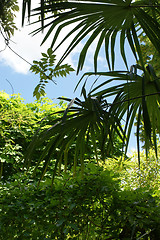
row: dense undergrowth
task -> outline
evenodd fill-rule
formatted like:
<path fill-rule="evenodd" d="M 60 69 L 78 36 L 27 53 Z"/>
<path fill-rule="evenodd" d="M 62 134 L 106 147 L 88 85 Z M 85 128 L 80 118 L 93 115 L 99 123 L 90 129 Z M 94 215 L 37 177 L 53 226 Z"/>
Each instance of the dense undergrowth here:
<path fill-rule="evenodd" d="M 115 240 L 122 239 L 133 239 L 156 240 L 160 239 L 160 224 L 159 220 L 160 216 L 159 186 L 160 178 L 159 172 L 160 168 L 152 150 L 147 161 L 142 153 L 141 162 L 141 169 L 139 169 L 136 155 L 129 158 L 122 162 L 120 158 L 112 159 L 108 159 L 104 162 L 99 162 L 99 164 L 93 160 L 86 160 L 84 174 L 82 177 L 80 171 L 80 166 L 78 166 L 76 176 L 73 177 L 73 165 L 67 171 L 62 171 L 64 166 L 62 161 L 61 171 L 57 174 L 52 187 L 51 186 L 53 172 L 56 156 L 54 156 L 46 173 L 43 179 L 39 184 L 43 163 L 39 165 L 35 174 L 34 171 L 40 153 L 44 148 L 36 149 L 32 165 L 27 169 L 24 165 L 24 156 L 27 145 L 31 140 L 32 136 L 39 126 L 39 121 L 49 114 L 54 112 L 58 106 L 53 104 L 49 99 L 43 99 L 31 104 L 24 104 L 23 100 L 18 96 L 14 96 L 10 98 L 4 92 L 1 96 L 1 134 L 0 138 L 1 144 L 0 153 L 1 163 L 1 172 L 2 176 L 0 186 L 0 239 L 5 240 L 11 240 L 15 239 L 19 240 L 54 239 L 63 240 L 67 239 L 92 240 L 111 239 Z"/>
<path fill-rule="evenodd" d="M 92 239 L 159 239 L 160 233 L 160 226 L 159 219 L 160 213 L 159 196 L 152 190 L 144 187 L 140 187 L 135 189 L 127 187 L 122 189 L 121 182 L 119 174 L 115 174 L 113 170 L 108 170 L 98 166 L 93 163 L 87 163 L 85 173 L 83 180 L 77 173 L 77 177 L 73 178 L 71 174 L 64 174 L 56 178 L 53 188 L 51 189 L 51 177 L 46 178 L 37 189 L 37 181 L 27 175 L 16 174 L 11 181 L 1 184 L 1 221 L 0 225 L 1 229 L 0 233 L 1 239 Z"/>

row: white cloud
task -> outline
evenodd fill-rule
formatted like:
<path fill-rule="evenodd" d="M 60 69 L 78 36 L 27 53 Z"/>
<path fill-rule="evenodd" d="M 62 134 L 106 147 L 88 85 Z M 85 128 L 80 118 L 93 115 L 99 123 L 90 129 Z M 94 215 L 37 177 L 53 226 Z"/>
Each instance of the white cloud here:
<path fill-rule="evenodd" d="M 9 46 L 18 54 L 28 61 L 32 63 L 32 61 L 40 56 L 40 46 L 39 48 L 40 43 L 39 38 L 41 38 L 37 36 L 34 38 L 28 35 L 28 32 L 29 34 L 31 28 L 29 27 L 22 28 L 21 25 L 21 10 L 17 15 L 16 19 L 15 19 L 18 30 L 16 30 L 14 35 L 11 39 Z M 23 73 L 27 73 L 29 69 L 30 65 L 20 58 L 7 47 L 6 48 L 6 49 L 0 53 L 0 61 L 4 64 L 9 66 L 17 72 Z M 1 35 L 0 40 L 0 42 L 2 47 L 0 48 L 3 49 L 5 45 L 5 43 L 3 37 Z"/>
<path fill-rule="evenodd" d="M 10 47 L 18 54 L 31 63 L 35 60 L 38 60 L 41 56 L 41 52 L 46 52 L 47 48 L 50 46 L 51 36 L 49 37 L 50 41 L 48 39 L 41 47 L 40 45 L 46 33 L 39 33 L 33 36 L 29 35 L 32 31 L 41 26 L 39 22 L 39 26 L 34 24 L 32 25 L 21 27 L 22 17 L 21 10 L 17 15 L 16 22 L 18 29 L 15 33 L 10 42 Z M 27 74 L 29 70 L 30 65 L 20 58 L 7 47 L 5 50 L 0 52 L 0 62 L 11 67 L 15 71 L 20 73 Z M 84 67 L 83 71 L 89 71 L 93 70 L 93 66 L 94 52 L 97 41 L 97 38 L 87 52 L 87 56 Z M 77 62 L 78 56 L 80 52 L 83 47 L 83 43 L 79 43 L 79 44 L 66 59 L 64 62 L 71 64 L 75 69 L 77 66 Z M 56 50 L 57 61 L 58 61 L 75 35 L 75 33 L 71 38 L 67 39 L 61 47 Z M 60 41 L 65 36 L 64 31 L 66 35 L 70 31 L 71 26 L 65 28 L 61 33 L 58 39 Z M 5 46 L 4 39 L 0 35 L 0 41 L 1 51 Z M 102 62 L 102 57 L 98 59 Z M 19 1 L 22 2 L 22 0 Z M 27 20 L 26 23 L 27 25 Z M 52 35 L 53 36 L 54 32 Z"/>
<path fill-rule="evenodd" d="M 33 25 L 26 26 L 22 28 L 21 25 L 22 14 L 21 11 L 17 14 L 16 20 L 16 24 L 18 28 L 14 35 L 11 39 L 9 46 L 18 54 L 24 58 L 26 60 L 32 64 L 33 60 L 38 59 L 41 57 L 41 52 L 46 52 L 47 48 L 51 45 L 50 44 L 49 42 L 44 43 L 41 47 L 40 45 L 45 35 L 45 34 L 41 33 L 41 32 L 33 36 L 29 35 L 37 26 L 33 24 Z M 10 66 L 14 71 L 25 74 L 29 72 L 28 71 L 30 67 L 30 65 L 23 60 L 14 53 L 7 47 L 4 51 L 1 51 L 5 48 L 5 44 L 4 40 L 2 36 L 0 36 L 0 47 L 1 45 L 0 53 L 0 62 L 3 64 Z M 59 59 L 68 44 L 69 44 L 70 40 L 69 38 L 60 48 L 56 51 L 57 59 Z M 74 56 L 78 50 L 79 53 L 79 47 L 64 61 L 70 64 L 74 67 L 74 65 L 72 60 L 73 54 Z M 64 31 L 67 32 L 67 29 Z M 61 33 L 61 37 L 63 37 L 62 35 Z"/>

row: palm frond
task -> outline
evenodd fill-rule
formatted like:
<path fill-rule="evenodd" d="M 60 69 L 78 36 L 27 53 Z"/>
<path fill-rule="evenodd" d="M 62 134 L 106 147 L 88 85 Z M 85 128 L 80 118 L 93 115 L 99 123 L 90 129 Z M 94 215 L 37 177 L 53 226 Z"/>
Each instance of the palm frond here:
<path fill-rule="evenodd" d="M 108 102 L 109 114 L 117 118 L 124 127 L 123 134 L 124 132 L 124 139 L 125 153 L 126 153 L 132 129 L 136 119 L 136 116 L 138 116 L 137 125 L 137 141 L 138 153 L 140 148 L 139 137 L 139 131 L 141 123 L 143 122 L 144 129 L 145 135 L 145 141 L 146 153 L 152 145 L 154 148 L 157 156 L 157 139 L 156 132 L 160 133 L 160 107 L 160 79 L 156 75 L 152 66 L 148 64 L 141 75 L 136 74 L 138 68 L 142 73 L 142 69 L 139 65 L 131 67 L 131 71 L 121 72 L 116 71 L 108 72 L 97 72 L 95 76 L 99 75 L 102 78 L 111 76 L 111 78 L 105 81 L 104 80 L 90 92 L 91 95 L 96 97 L 101 96 Z M 84 74 L 80 81 L 81 82 L 85 76 L 89 76 L 94 75 L 89 72 Z M 111 97 L 113 100 L 109 104 L 107 99 Z M 109 85 L 113 82 L 111 86 Z"/>
<path fill-rule="evenodd" d="M 88 50 L 96 38 L 98 41 L 94 56 L 94 61 L 95 73 L 97 70 L 97 61 L 100 49 L 105 42 L 105 54 L 109 69 L 114 69 L 115 56 L 115 40 L 120 33 L 120 52 L 126 66 L 127 68 L 127 60 L 124 46 L 125 46 L 126 39 L 137 61 L 139 59 L 143 67 L 143 60 L 138 40 L 139 30 L 140 29 L 146 34 L 159 53 L 160 45 L 160 25 L 156 17 L 158 16 L 160 9 L 160 5 L 155 1 L 139 1 L 133 2 L 129 0 L 123 1 L 108 0 L 88 1 L 84 0 L 80 1 L 79 0 L 67 1 L 53 1 L 52 2 L 42 1 L 40 7 L 34 8 L 34 16 L 38 15 L 42 17 L 39 21 L 43 24 L 39 29 L 35 30 L 34 33 L 38 32 L 42 29 L 50 27 L 42 43 L 44 43 L 49 37 L 52 38 L 52 32 L 56 29 L 52 42 L 51 47 L 58 48 L 61 47 L 62 43 L 73 35 L 73 39 L 60 59 L 58 64 L 60 64 L 83 39 L 87 39 L 80 54 L 77 72 L 79 72 L 83 67 Z M 66 26 L 71 27 L 69 31 L 64 37 L 57 47 L 55 45 L 60 34 Z M 29 3 L 31 0 L 28 3 L 24 0 L 23 1 L 24 6 L 23 11 L 23 20 L 26 9 L 27 4 L 30 13 Z M 154 9 L 154 14 L 152 14 L 152 9 Z M 44 22 L 46 18 L 47 23 Z"/>
<path fill-rule="evenodd" d="M 83 173 L 84 163 L 84 159 L 90 158 L 92 151 L 96 157 L 97 162 L 99 159 L 99 155 L 104 158 L 110 153 L 106 150 L 107 144 L 109 144 L 113 153 L 113 145 L 114 139 L 118 135 L 122 140 L 123 132 L 119 120 L 106 110 L 106 103 L 102 97 L 93 97 L 86 94 L 85 89 L 83 89 L 84 102 L 77 98 L 73 100 L 67 99 L 64 100 L 70 101 L 68 106 L 63 115 L 63 116 L 53 120 L 53 126 L 45 130 L 39 131 L 35 136 L 30 144 L 29 149 L 29 153 L 26 157 L 26 162 L 30 162 L 32 158 L 32 154 L 34 150 L 41 145 L 48 141 L 48 142 L 37 164 L 37 168 L 41 161 L 45 159 L 44 170 L 43 168 L 42 178 L 48 165 L 58 147 L 60 153 L 56 161 L 65 161 L 65 165 L 67 166 L 67 157 L 70 150 L 74 148 L 74 158 L 72 160 L 72 164 L 76 170 L 76 168 L 74 159 L 77 158 L 76 160 L 81 166 Z M 88 151 L 87 149 L 91 148 L 92 145 L 92 150 Z M 49 121 L 49 126 L 51 123 Z"/>

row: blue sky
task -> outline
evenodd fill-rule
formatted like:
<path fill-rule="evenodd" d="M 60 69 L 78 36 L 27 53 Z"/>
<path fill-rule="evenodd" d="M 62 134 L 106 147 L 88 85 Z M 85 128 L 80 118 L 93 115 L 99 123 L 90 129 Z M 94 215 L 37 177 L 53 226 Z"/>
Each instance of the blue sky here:
<path fill-rule="evenodd" d="M 16 93 L 14 94 L 20 93 L 21 95 L 25 100 L 25 102 L 31 102 L 35 100 L 35 97 L 33 97 L 33 91 L 39 80 L 38 76 L 35 76 L 33 73 L 29 72 L 26 74 L 16 72 L 16 71 L 9 66 L 4 65 L 1 61 L 0 66 L 0 88 L 1 92 L 3 90 L 9 94 Z M 60 96 L 65 96 L 73 98 L 76 94 L 72 93 L 75 86 L 76 78 L 77 78 L 76 73 L 72 73 L 71 75 L 66 78 L 61 79 L 63 78 L 56 79 L 57 85 L 51 82 L 46 86 L 46 91 L 47 97 L 52 98 L 50 99 L 56 98 Z"/>
<path fill-rule="evenodd" d="M 39 76 L 29 71 L 30 65 L 20 58 L 9 49 L 7 47 L 5 51 L 0 52 L 0 90 L 4 90 L 9 94 L 16 93 L 20 93 L 27 103 L 36 100 L 33 97 L 33 91 L 35 87 L 39 81 Z M 77 76 L 76 72 L 77 71 L 73 72 L 65 78 L 60 77 L 55 79 L 57 83 L 56 85 L 52 82 L 46 85 L 46 91 L 47 97 L 52 98 L 56 98 L 60 96 L 64 96 L 72 98 L 80 95 L 80 86 L 74 94 L 74 89 L 78 81 L 85 72 L 93 70 L 93 56 L 94 44 L 88 54 L 83 70 Z M 49 45 L 40 47 L 41 40 L 37 41 L 37 35 L 36 38 L 29 36 L 30 43 L 24 41 L 24 44 L 21 43 L 23 39 L 23 31 L 20 38 L 20 44 L 18 41 L 15 45 L 11 43 L 11 48 L 15 51 L 25 59 L 31 63 L 35 60 L 39 60 L 41 56 L 41 52 L 46 52 Z M 109 71 L 104 57 L 104 53 L 103 48 L 100 54 L 98 65 L 99 65 L 98 71 Z M 66 62 L 72 65 L 75 70 L 76 70 L 77 63 L 80 49 L 78 48 L 70 57 Z M 119 54 L 116 60 L 116 65 L 115 70 L 123 70 L 125 69 L 123 61 L 122 62 L 121 58 Z M 135 60 L 131 54 L 128 54 L 128 58 L 130 65 L 135 64 Z M 30 46 L 37 44 L 37 47 L 34 54 L 33 49 L 30 50 Z M 92 83 L 92 82 L 96 77 L 92 77 L 92 80 L 89 79 L 88 83 L 89 87 Z M 1 37 L 0 42 L 4 43 Z M 24 50 L 24 49 L 28 48 L 28 51 Z M 119 52 L 118 47 L 116 52 Z M 58 53 L 57 55 L 57 61 L 58 59 Z M 129 52 L 129 47 L 127 51 Z M 103 79 L 101 77 L 100 81 Z"/>

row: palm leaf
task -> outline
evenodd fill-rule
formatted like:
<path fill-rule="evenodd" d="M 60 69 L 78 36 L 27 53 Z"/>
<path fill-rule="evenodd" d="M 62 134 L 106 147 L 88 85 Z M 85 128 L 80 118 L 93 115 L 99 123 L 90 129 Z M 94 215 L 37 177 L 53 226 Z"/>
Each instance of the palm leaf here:
<path fill-rule="evenodd" d="M 160 111 L 159 107 L 160 101 L 160 80 L 157 78 L 153 68 L 151 65 L 145 67 L 143 75 L 137 75 L 137 71 L 139 68 L 142 72 L 142 67 L 138 66 L 133 66 L 129 72 L 120 72 L 116 71 L 108 72 L 97 72 L 96 76 L 98 75 L 104 78 L 104 76 L 108 77 L 111 76 L 111 78 L 104 81 L 92 90 L 90 94 L 93 96 L 101 96 L 107 100 L 109 111 L 109 116 L 113 116 L 117 118 L 124 127 L 124 138 L 125 154 L 127 151 L 128 145 L 132 129 L 137 115 L 138 115 L 137 132 L 140 130 L 141 119 L 144 125 L 146 154 L 151 146 L 154 146 L 155 151 L 157 156 L 157 146 L 156 131 L 160 132 Z M 139 134 L 137 134 L 137 143 L 138 153 L 140 148 L 139 141 Z M 111 103 L 108 102 L 108 98 L 112 97 L 113 99 Z M 90 76 L 95 74 L 85 73 L 85 76 Z M 112 86 L 107 86 L 113 82 Z M 123 123 L 125 119 L 125 126 Z M 83 77 L 82 79 L 79 81 L 83 81 Z M 138 156 L 139 162 L 140 160 Z"/>
<path fill-rule="evenodd" d="M 24 22 L 26 9 L 27 7 L 28 13 L 28 21 L 30 19 L 31 7 L 31 0 L 26 0 L 28 1 L 24 0 L 22 6 L 22 25 L 24 25 Z"/>
<path fill-rule="evenodd" d="M 84 88 L 82 92 L 84 98 L 84 102 L 77 98 L 72 100 L 65 98 L 70 102 L 67 108 L 64 112 L 63 116 L 53 120 L 53 126 L 45 130 L 39 131 L 35 136 L 30 144 L 29 149 L 29 153 L 26 157 L 26 162 L 32 161 L 32 155 L 35 149 L 46 142 L 48 142 L 37 164 L 36 169 L 43 159 L 45 159 L 45 161 L 41 179 L 42 179 L 46 171 L 50 161 L 53 157 L 58 147 L 60 153 L 57 159 L 56 164 L 60 161 L 61 162 L 64 160 L 66 167 L 67 165 L 68 153 L 73 145 L 75 145 L 74 150 L 74 162 L 71 163 L 74 167 L 74 173 L 78 162 L 81 166 L 82 173 L 84 169 L 84 160 L 86 155 L 86 158 L 88 154 L 87 149 L 92 142 L 93 150 L 98 162 L 99 157 L 98 156 L 101 152 L 101 156 L 106 157 L 106 142 L 113 142 L 114 137 L 118 134 L 122 139 L 123 131 L 120 125 L 119 120 L 109 114 L 106 110 L 106 104 L 102 97 L 98 97 L 96 98 L 89 95 L 87 96 Z M 103 145 L 101 139 L 103 139 Z M 31 146 L 35 146 L 32 149 Z M 48 123 L 50 126 L 51 122 Z M 62 157 L 63 154 L 64 159 Z"/>
<path fill-rule="evenodd" d="M 140 105 L 137 117 L 137 130 L 136 134 L 137 138 L 137 147 L 138 157 L 139 169 L 140 167 L 140 141 L 139 137 L 140 133 L 139 135 L 140 131 L 140 127 L 141 115 L 141 107 Z"/>
<path fill-rule="evenodd" d="M 144 1 L 133 2 L 128 0 L 124 1 L 120 0 L 119 1 L 109 0 L 88 1 L 84 0 L 80 1 L 76 0 L 70 1 L 50 2 L 46 4 L 42 0 L 40 7 L 34 9 L 34 15 L 40 15 L 41 19 L 39 20 L 42 24 L 41 28 L 35 30 L 35 33 L 44 28 L 51 27 L 45 37 L 43 42 L 52 37 L 52 33 L 55 28 L 58 27 L 53 38 L 52 47 L 54 46 L 61 32 L 67 26 L 71 26 L 69 31 L 67 34 L 58 46 L 61 47 L 62 43 L 74 34 L 73 39 L 60 59 L 58 64 L 60 64 L 71 52 L 78 44 L 82 40 L 88 38 L 84 44 L 84 47 L 80 55 L 78 66 L 78 71 L 82 69 L 83 67 L 87 52 L 89 48 L 96 38 L 98 39 L 98 44 L 94 56 L 94 60 L 95 72 L 97 69 L 97 62 L 98 54 L 104 42 L 105 42 L 105 50 L 107 62 L 110 70 L 112 64 L 112 69 L 114 68 L 115 40 L 120 32 L 120 42 L 121 54 L 126 66 L 127 66 L 126 54 L 124 49 L 125 39 L 128 41 L 132 51 L 137 61 L 136 50 L 143 66 L 142 56 L 138 41 L 139 27 L 148 37 L 158 51 L 160 48 L 160 25 L 156 18 L 158 15 L 160 6 L 156 2 Z M 23 1 L 23 22 L 24 20 L 24 14 L 26 10 L 26 5 L 31 6 L 24 0 Z M 109 40 L 111 40 L 110 48 L 111 59 L 109 59 Z M 154 8 L 154 16 L 150 10 Z M 45 14 L 50 13 L 49 17 Z M 75 27 L 71 27 L 73 23 Z M 44 22 L 46 18 L 47 23 Z M 31 10 L 29 9 L 29 15 Z M 86 35 L 90 34 L 90 36 Z"/>

